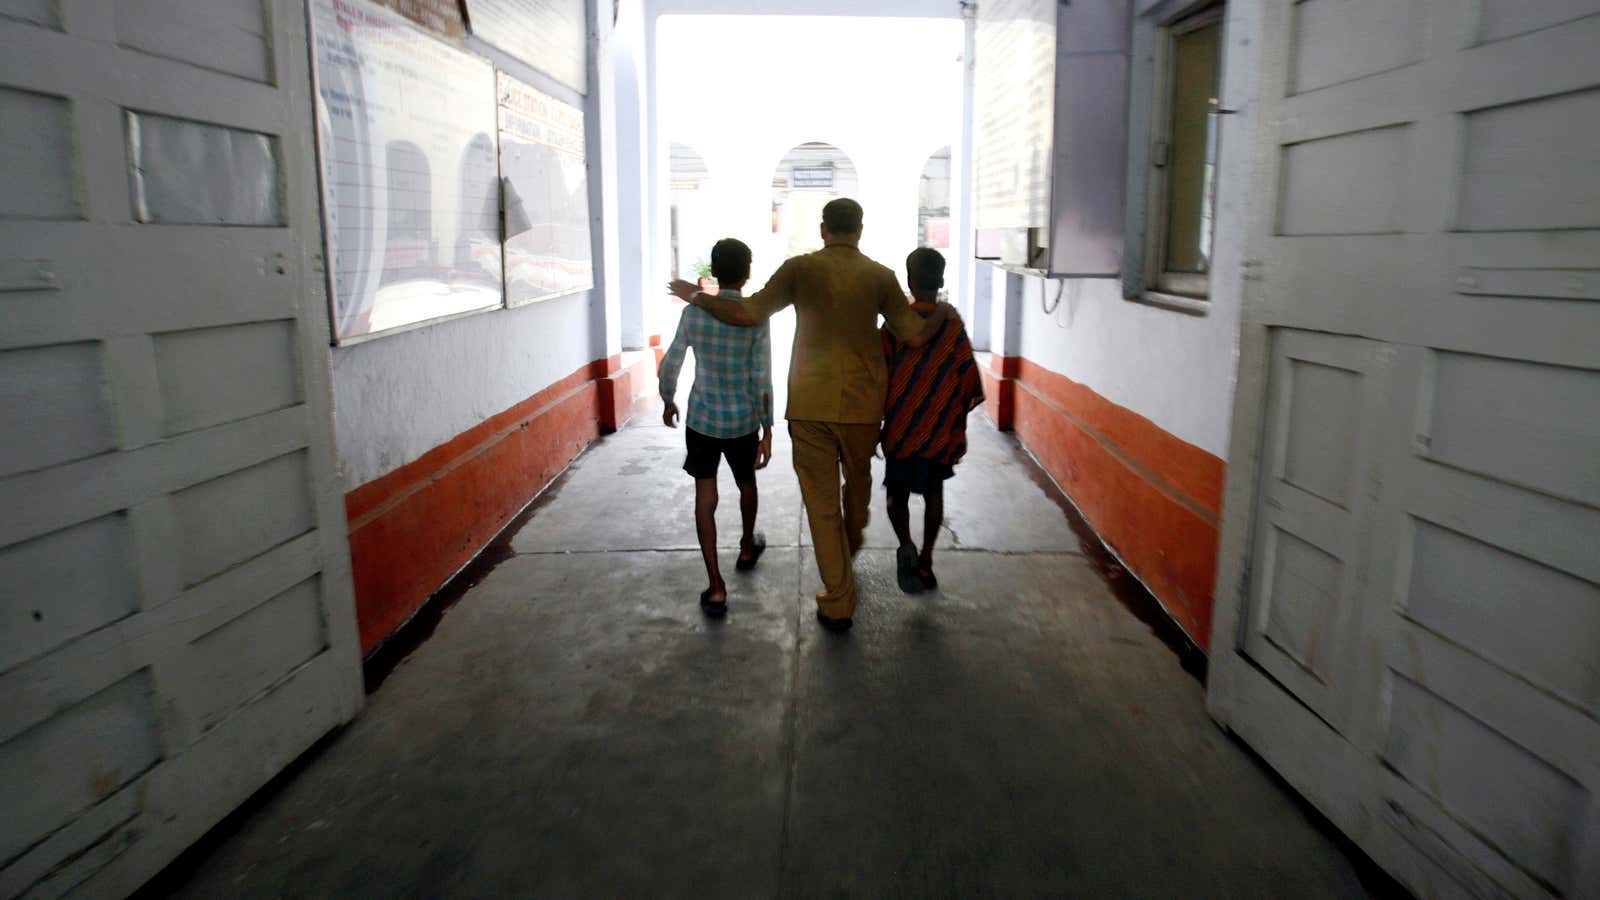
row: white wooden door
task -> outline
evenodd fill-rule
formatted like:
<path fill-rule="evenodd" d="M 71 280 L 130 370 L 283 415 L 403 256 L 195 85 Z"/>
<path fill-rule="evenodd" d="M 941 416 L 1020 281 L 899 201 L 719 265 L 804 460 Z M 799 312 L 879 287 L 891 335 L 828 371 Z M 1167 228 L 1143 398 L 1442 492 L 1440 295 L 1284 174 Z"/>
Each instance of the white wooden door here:
<path fill-rule="evenodd" d="M 1259 52 L 1259 101 L 1253 109 L 1253 208 L 1242 342 L 1209 695 L 1212 711 L 1387 868 L 1424 896 L 1600 897 L 1600 0 L 1269 0 L 1247 6 L 1261 16 L 1256 48 L 1231 40 L 1232 52 Z"/>
<path fill-rule="evenodd" d="M 332 455 L 328 358 L 304 11 L 300 0 L 8 0 L 0 4 L 0 698 L 0 895 L 119 897 L 138 886 L 322 735 L 354 714 L 362 698 L 343 512 Z"/>
<path fill-rule="evenodd" d="M 1326 720 L 1340 727 L 1348 720 L 1353 692 L 1345 689 L 1349 671 L 1353 612 L 1359 608 L 1374 505 L 1360 484 L 1370 474 L 1376 431 L 1371 425 L 1384 398 L 1382 345 L 1373 341 L 1309 331 L 1286 331 L 1276 336 L 1268 387 L 1264 469 L 1257 498 L 1254 570 L 1244 648 L 1252 659 Z"/>

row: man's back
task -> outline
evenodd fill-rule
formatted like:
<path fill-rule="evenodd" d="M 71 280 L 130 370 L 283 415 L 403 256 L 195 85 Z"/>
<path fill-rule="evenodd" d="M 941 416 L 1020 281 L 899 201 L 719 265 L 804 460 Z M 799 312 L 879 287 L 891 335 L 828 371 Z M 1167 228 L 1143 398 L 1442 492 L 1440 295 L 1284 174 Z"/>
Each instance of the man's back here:
<path fill-rule="evenodd" d="M 863 255 L 855 246 L 840 243 L 787 261 L 762 290 L 746 300 L 764 316 L 792 302 L 797 310 L 797 327 L 789 381 L 788 419 L 874 425 L 882 419 L 887 386 L 887 370 L 877 329 L 880 313 L 899 334 L 916 334 L 923 320 L 911 311 L 893 271 Z"/>
<path fill-rule="evenodd" d="M 790 372 L 789 419 L 795 469 L 812 533 L 812 547 L 824 589 L 817 594 L 817 616 L 830 632 L 849 629 L 856 603 L 852 561 L 862 545 L 870 511 L 873 451 L 879 438 L 887 388 L 887 368 L 875 324 L 881 314 L 895 336 L 913 346 L 925 346 L 933 327 L 952 318 L 948 305 L 939 305 L 925 322 L 909 305 L 892 271 L 862 255 L 857 248 L 863 225 L 863 210 L 853 199 L 837 198 L 823 207 L 819 230 L 825 249 L 786 261 L 761 290 L 743 302 L 706 296 L 684 279 L 671 282 L 670 291 L 728 323 L 746 325 L 758 324 L 792 303 L 797 309 L 797 330 Z"/>

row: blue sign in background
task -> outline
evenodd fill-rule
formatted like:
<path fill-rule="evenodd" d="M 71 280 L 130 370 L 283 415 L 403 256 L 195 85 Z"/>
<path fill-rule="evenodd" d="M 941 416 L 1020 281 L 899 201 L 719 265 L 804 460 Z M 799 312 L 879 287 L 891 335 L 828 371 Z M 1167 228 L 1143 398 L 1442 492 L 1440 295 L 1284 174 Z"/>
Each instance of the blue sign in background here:
<path fill-rule="evenodd" d="M 834 184 L 834 166 L 794 166 L 793 171 L 792 187 L 797 188 L 832 188 Z"/>

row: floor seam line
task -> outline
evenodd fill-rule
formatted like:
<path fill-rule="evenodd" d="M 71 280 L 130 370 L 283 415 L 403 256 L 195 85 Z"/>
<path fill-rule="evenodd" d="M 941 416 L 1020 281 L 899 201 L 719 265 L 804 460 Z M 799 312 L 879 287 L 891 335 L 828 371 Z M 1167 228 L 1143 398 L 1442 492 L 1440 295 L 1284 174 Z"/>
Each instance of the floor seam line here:
<path fill-rule="evenodd" d="M 613 554 L 666 553 L 698 554 L 702 551 L 697 547 L 671 547 L 667 548 L 626 548 L 591 550 L 539 550 L 513 551 L 512 556 L 576 556 Z M 1069 550 L 1001 550 L 973 547 L 947 547 L 939 550 L 939 554 L 976 555 L 988 555 L 1004 557 L 1085 557 L 1081 551 Z M 808 545 L 780 544 L 769 544 L 767 550 L 810 550 Z M 895 548 L 887 547 L 864 547 L 863 552 L 890 552 Z M 717 548 L 726 551 L 738 549 L 736 545 Z"/>
<path fill-rule="evenodd" d="M 512 555 L 517 556 L 570 556 L 649 553 L 670 553 L 701 554 L 699 547 L 669 547 L 667 548 L 626 548 L 591 550 L 538 550 L 514 551 Z M 797 545 L 768 544 L 767 550 L 803 549 Z M 729 551 L 739 549 L 737 545 L 718 547 L 718 551 Z"/>
<path fill-rule="evenodd" d="M 800 660 L 805 561 L 804 547 L 799 547 L 796 563 L 796 585 L 792 599 L 793 611 L 793 649 L 791 655 L 789 702 L 785 713 L 783 729 L 785 768 L 777 867 L 775 875 L 775 894 L 782 894 L 790 851 L 793 789 L 798 765 L 798 748 L 797 744 L 801 671 Z M 804 504 L 802 500 L 796 514 L 795 532 L 798 544 L 804 525 Z"/>
<path fill-rule="evenodd" d="M 788 703 L 782 732 L 784 745 L 783 751 L 786 761 L 782 802 L 782 816 L 779 839 L 779 849 L 775 879 L 775 894 L 781 894 L 785 880 L 791 839 L 792 797 L 798 762 L 798 748 L 797 743 L 801 668 L 800 664 L 802 619 L 801 615 L 804 565 L 803 553 L 796 564 L 796 587 L 792 602 L 794 612 L 793 649 L 791 653 L 790 685 Z"/>

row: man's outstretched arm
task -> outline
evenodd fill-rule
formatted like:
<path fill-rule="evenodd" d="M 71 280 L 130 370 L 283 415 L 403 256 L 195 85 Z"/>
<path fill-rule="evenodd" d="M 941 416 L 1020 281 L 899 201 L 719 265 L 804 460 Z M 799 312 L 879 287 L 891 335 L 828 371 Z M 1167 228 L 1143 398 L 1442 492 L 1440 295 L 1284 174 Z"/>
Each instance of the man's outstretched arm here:
<path fill-rule="evenodd" d="M 754 326 L 762 321 L 747 305 L 745 301 L 735 299 L 718 297 L 700 292 L 697 286 L 684 280 L 675 280 L 669 284 L 669 291 L 684 301 L 703 309 L 724 323 L 740 326 Z"/>
<path fill-rule="evenodd" d="M 759 324 L 793 302 L 793 268 L 792 261 L 784 263 L 761 290 L 740 300 L 712 296 L 699 291 L 695 284 L 679 279 L 669 283 L 669 291 L 683 300 L 704 309 L 719 320 L 732 325 L 749 326 Z"/>

